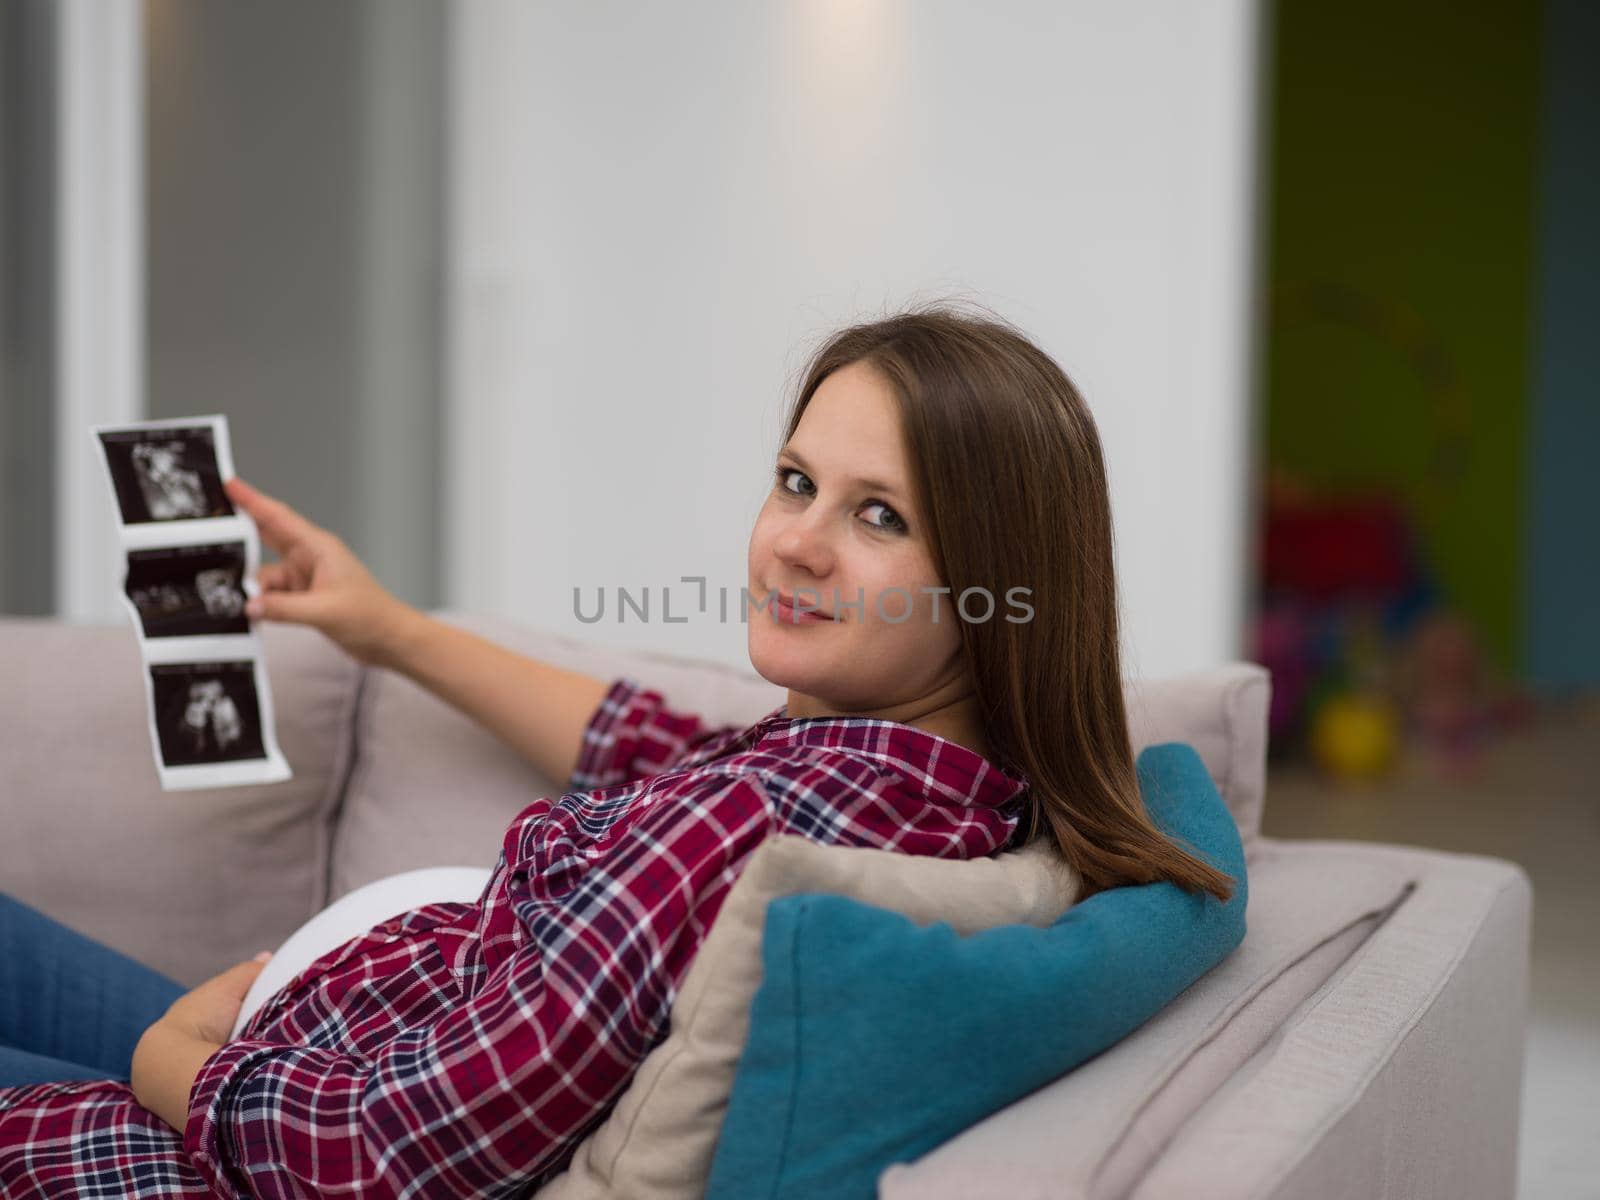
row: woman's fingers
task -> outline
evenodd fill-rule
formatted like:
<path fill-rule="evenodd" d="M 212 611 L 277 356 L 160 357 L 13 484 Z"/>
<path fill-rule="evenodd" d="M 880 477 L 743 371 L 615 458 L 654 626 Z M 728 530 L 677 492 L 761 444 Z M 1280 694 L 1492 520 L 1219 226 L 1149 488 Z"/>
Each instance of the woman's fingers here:
<path fill-rule="evenodd" d="M 262 590 L 306 590 L 310 581 L 289 562 L 278 562 L 262 566 L 257 573 L 257 583 Z"/>
<path fill-rule="evenodd" d="M 286 557 L 298 544 L 314 540 L 322 531 L 282 501 L 273 498 L 252 487 L 239 478 L 235 477 L 226 481 L 224 485 L 230 499 L 244 509 L 256 523 L 263 539 L 272 550 Z"/>
<path fill-rule="evenodd" d="M 320 627 L 326 623 L 328 616 L 328 606 L 325 598 L 318 594 L 300 591 L 287 591 L 278 590 L 264 592 L 247 603 L 245 612 L 253 618 L 275 621 L 300 623 Z"/>
<path fill-rule="evenodd" d="M 367 631 L 394 603 L 340 538 L 308 521 L 284 503 L 264 494 L 236 477 L 225 482 L 229 498 L 256 522 L 263 543 L 278 553 L 279 561 L 260 566 L 256 573 L 257 593 L 246 602 L 246 613 L 253 619 L 313 625 L 364 662 L 373 653 Z"/>
<path fill-rule="evenodd" d="M 298 575 L 302 587 L 309 587 L 314 577 L 319 555 L 314 547 L 306 541 L 300 541 L 291 546 L 284 559 Z"/>

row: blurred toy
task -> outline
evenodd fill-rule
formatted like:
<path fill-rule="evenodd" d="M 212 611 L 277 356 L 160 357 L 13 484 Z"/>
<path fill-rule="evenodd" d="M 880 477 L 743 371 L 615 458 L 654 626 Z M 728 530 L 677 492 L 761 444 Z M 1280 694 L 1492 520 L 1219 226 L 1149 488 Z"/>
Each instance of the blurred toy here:
<path fill-rule="evenodd" d="M 1317 601 L 1335 600 L 1348 596 L 1390 596 L 1405 591 L 1419 575 L 1416 545 L 1400 498 L 1382 492 L 1318 497 L 1290 474 L 1279 470 L 1269 478 L 1261 551 L 1261 580 L 1267 592 L 1285 592 Z"/>
<path fill-rule="evenodd" d="M 1280 467 L 1268 470 L 1265 522 L 1259 546 L 1263 598 L 1253 632 L 1252 653 L 1272 673 L 1273 695 L 1269 718 L 1269 749 L 1280 753 L 1304 750 L 1323 770 L 1347 780 L 1377 778 L 1392 768 L 1400 756 L 1405 727 L 1395 659 L 1416 624 L 1440 602 L 1406 500 L 1398 491 L 1372 489 L 1331 493 Z"/>
<path fill-rule="evenodd" d="M 1272 689 L 1268 716 L 1269 746 L 1282 747 L 1293 732 L 1306 702 L 1318 665 L 1312 652 L 1308 617 L 1300 605 L 1290 602 L 1263 611 L 1258 616 L 1253 636 L 1252 658 L 1270 671 Z"/>
<path fill-rule="evenodd" d="M 1475 768 L 1496 722 L 1496 701 L 1479 644 L 1471 625 L 1457 613 L 1441 609 L 1423 617 L 1413 629 L 1404 657 L 1405 703 L 1410 727 L 1424 747 L 1435 753 L 1441 766 L 1457 776 Z"/>
<path fill-rule="evenodd" d="M 1354 782 L 1376 779 L 1386 773 L 1395 761 L 1399 740 L 1400 720 L 1392 703 L 1378 695 L 1349 692 L 1329 698 L 1319 707 L 1312 721 L 1310 744 L 1314 758 L 1320 767 L 1342 780 Z"/>

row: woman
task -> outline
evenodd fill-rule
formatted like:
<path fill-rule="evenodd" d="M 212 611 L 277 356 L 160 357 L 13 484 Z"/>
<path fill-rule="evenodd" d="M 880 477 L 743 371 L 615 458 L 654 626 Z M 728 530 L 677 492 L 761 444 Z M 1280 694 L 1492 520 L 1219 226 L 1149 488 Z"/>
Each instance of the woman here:
<path fill-rule="evenodd" d="M 13 1196 L 120 1187 L 125 1195 L 323 1194 L 473 1196 L 520 1192 L 558 1172 L 662 1036 L 674 993 L 744 860 L 773 833 L 946 857 L 990 855 L 1039 833 L 1052 837 L 1083 879 L 1084 892 L 1163 879 L 1227 899 L 1233 881 L 1166 840 L 1147 820 L 1137 789 L 1123 706 L 1109 504 L 1098 434 L 1081 398 L 1053 361 L 1005 323 L 932 307 L 839 331 L 815 355 L 792 405 L 770 490 L 748 544 L 748 595 L 777 601 L 749 612 L 748 645 L 755 670 L 788 691 L 786 704 L 751 727 L 712 729 L 628 679 L 601 681 L 518 656 L 412 610 L 384 592 L 339 540 L 236 480 L 228 488 L 282 560 L 261 570 L 252 616 L 315 626 L 361 661 L 405 673 L 478 720 L 570 789 L 517 815 L 479 902 L 426 904 L 369 930 L 301 971 L 227 1040 L 256 964 L 241 964 L 175 1000 L 138 1038 L 128 1075 L 0 1089 L 0 1193 Z"/>

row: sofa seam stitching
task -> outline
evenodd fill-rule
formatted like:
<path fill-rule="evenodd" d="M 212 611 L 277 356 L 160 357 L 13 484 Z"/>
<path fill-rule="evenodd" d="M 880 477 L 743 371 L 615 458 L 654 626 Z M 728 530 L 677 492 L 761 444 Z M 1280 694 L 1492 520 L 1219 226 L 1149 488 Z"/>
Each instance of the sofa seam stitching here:
<path fill-rule="evenodd" d="M 1280 978 L 1299 963 L 1368 918 L 1379 914 L 1380 922 L 1345 961 L 1353 961 L 1387 919 L 1410 896 L 1415 881 L 1406 880 L 1397 892 L 1381 905 L 1369 906 L 1326 934 L 1313 945 L 1267 965 L 1250 987 L 1234 994 L 1232 1001 L 1196 1040 L 1168 1062 L 1159 1077 L 1142 1097 L 1119 1118 L 1117 1135 L 1099 1156 L 1089 1177 L 1091 1190 L 1104 1171 L 1106 1162 L 1130 1134 L 1139 1116 L 1197 1054 L 1227 1030 L 1250 1004 Z M 1159 1155 L 1148 1165 L 1154 1166 Z"/>
<path fill-rule="evenodd" d="M 1364 1096 L 1373 1079 L 1392 1061 L 1399 1050 L 1409 1039 L 1424 1015 L 1432 1009 L 1470 950 L 1477 942 L 1490 915 L 1515 881 L 1515 875 L 1509 877 L 1489 895 L 1478 915 L 1478 919 L 1427 995 L 1419 1001 L 1405 1019 L 1402 1028 L 1389 1044 L 1387 1050 L 1350 1088 L 1340 1105 L 1309 1131 L 1298 1147 L 1299 1153 L 1288 1156 L 1275 1174 L 1267 1178 L 1255 1196 L 1269 1196 L 1321 1143 L 1329 1131 L 1353 1109 L 1357 1098 Z M 1352 963 L 1352 974 L 1371 953 L 1373 942 L 1386 920 L 1363 945 L 1361 957 Z M 1303 1024 L 1328 1002 L 1328 993 L 1295 1024 Z M 1416 891 L 1414 884 L 1408 896 Z"/>
<path fill-rule="evenodd" d="M 322 900 L 324 906 L 332 902 L 332 884 L 343 831 L 342 826 L 351 791 L 370 769 L 366 753 L 366 724 L 370 718 L 369 691 L 374 690 L 374 676 L 370 668 L 363 664 L 358 667 L 351 694 L 348 724 L 349 735 L 348 756 L 334 795 L 334 800 L 325 817 L 327 857 L 324 866 L 322 885 Z"/>

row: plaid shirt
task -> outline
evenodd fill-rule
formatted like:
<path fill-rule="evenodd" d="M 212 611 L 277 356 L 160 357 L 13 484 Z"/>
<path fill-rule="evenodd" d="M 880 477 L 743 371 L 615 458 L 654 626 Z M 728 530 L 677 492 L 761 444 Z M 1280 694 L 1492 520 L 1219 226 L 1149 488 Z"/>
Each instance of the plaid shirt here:
<path fill-rule="evenodd" d="M 578 1142 L 604 1118 L 648 1052 L 666 1036 L 670 1005 L 725 896 L 751 853 L 773 833 L 945 858 L 976 858 L 1002 850 L 1016 830 L 1026 782 L 959 745 L 902 723 L 856 718 L 788 718 L 783 707 L 749 727 L 708 728 L 698 717 L 667 709 L 660 694 L 621 677 L 590 719 L 569 792 L 525 807 L 508 829 L 491 878 L 477 904 L 436 903 L 401 914 L 322 956 L 266 1001 L 240 1033 L 205 1062 L 191 1090 L 187 1123 L 181 1135 L 136 1102 L 127 1084 L 101 1079 L 0 1089 L 0 1194 L 11 1200 L 32 1196 L 478 1197 L 527 1195 L 565 1167 Z"/>

